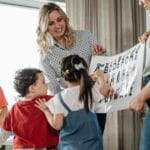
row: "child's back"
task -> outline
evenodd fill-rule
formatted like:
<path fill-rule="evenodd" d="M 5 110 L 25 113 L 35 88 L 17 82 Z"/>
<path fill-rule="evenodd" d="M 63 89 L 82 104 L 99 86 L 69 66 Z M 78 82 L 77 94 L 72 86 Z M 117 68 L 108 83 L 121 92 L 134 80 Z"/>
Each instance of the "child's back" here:
<path fill-rule="evenodd" d="M 37 100 L 39 98 L 44 98 L 48 100 L 52 97 L 48 96 L 39 96 L 41 97 L 37 97 L 32 100 L 29 101 L 23 100 L 18 101 L 12 108 L 8 114 L 4 122 L 2 127 L 7 131 L 11 131 L 14 133 L 13 148 L 39 148 L 50 147 L 54 147 L 57 145 L 58 141 L 58 136 L 57 131 L 52 128 L 48 123 L 43 113 L 33 105 L 35 105 L 35 100 Z"/>
<path fill-rule="evenodd" d="M 62 150 L 68 149 L 69 150 L 83 150 L 81 149 L 88 150 L 89 148 L 92 150 L 102 150 L 103 148 L 102 141 L 102 137 L 101 132 L 98 125 L 96 114 L 90 111 L 88 112 L 83 108 L 82 108 L 78 110 L 71 110 L 64 101 L 60 93 L 59 95 L 60 101 L 64 108 L 68 111 L 68 115 L 64 118 L 64 124 L 61 130 L 60 131 L 60 135 L 59 148 Z"/>

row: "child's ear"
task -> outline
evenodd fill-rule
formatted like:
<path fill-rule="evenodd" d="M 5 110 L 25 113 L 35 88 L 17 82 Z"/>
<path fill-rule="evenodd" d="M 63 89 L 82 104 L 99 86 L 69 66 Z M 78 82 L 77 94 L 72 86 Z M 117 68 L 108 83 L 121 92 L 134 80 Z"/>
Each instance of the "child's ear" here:
<path fill-rule="evenodd" d="M 35 85 L 33 84 L 29 86 L 29 93 L 34 93 L 35 89 Z"/>

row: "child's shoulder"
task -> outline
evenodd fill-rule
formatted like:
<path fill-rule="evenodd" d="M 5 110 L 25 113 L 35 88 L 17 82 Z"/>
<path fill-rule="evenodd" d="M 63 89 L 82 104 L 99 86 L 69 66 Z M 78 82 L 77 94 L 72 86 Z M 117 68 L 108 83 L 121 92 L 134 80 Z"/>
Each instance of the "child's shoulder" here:
<path fill-rule="evenodd" d="M 32 99 L 32 101 L 38 100 L 39 99 L 43 99 L 47 101 L 51 100 L 53 96 L 51 95 L 41 95 L 39 96 L 38 96 Z"/>

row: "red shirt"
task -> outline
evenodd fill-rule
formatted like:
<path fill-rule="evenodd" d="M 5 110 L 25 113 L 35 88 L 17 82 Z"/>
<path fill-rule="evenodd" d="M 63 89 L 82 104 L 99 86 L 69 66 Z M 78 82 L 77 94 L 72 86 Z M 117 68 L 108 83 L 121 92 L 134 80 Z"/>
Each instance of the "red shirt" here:
<path fill-rule="evenodd" d="M 39 96 L 41 97 L 37 97 L 30 101 L 19 101 L 15 104 L 14 105 L 8 114 L 4 122 L 2 127 L 6 130 L 8 131 L 12 131 L 14 133 L 13 146 L 15 148 L 38 148 L 51 147 L 55 147 L 58 143 L 58 132 L 50 126 L 44 114 L 44 113 L 34 106 L 35 102 L 38 98 L 44 98 L 48 101 L 51 97 L 52 96 Z"/>

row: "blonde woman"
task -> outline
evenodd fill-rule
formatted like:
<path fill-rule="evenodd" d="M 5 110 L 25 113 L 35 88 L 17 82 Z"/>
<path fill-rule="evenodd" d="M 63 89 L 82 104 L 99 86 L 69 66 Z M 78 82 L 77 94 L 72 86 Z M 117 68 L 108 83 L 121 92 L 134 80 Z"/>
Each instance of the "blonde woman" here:
<path fill-rule="evenodd" d="M 96 55 L 105 52 L 105 51 L 102 46 L 96 44 L 96 41 L 94 37 L 89 31 L 79 30 L 74 30 L 70 27 L 69 20 L 69 19 L 62 9 L 57 5 L 54 3 L 47 3 L 42 6 L 39 13 L 39 20 L 37 30 L 37 43 L 39 47 L 40 59 L 40 63 L 42 70 L 43 70 L 47 80 L 48 80 L 49 84 L 48 83 L 50 93 L 55 94 L 61 91 L 62 88 L 66 88 L 66 84 L 63 83 L 65 82 L 61 79 L 60 68 L 60 63 L 63 57 L 65 57 L 72 54 L 77 54 L 85 59 L 85 60 L 88 65 L 89 66 L 91 59 L 92 54 Z M 101 118 L 102 128 L 103 132 L 106 116 L 105 114 L 102 114 L 102 119 L 99 114 L 99 117 Z M 104 121 L 102 121 L 103 118 Z"/>

